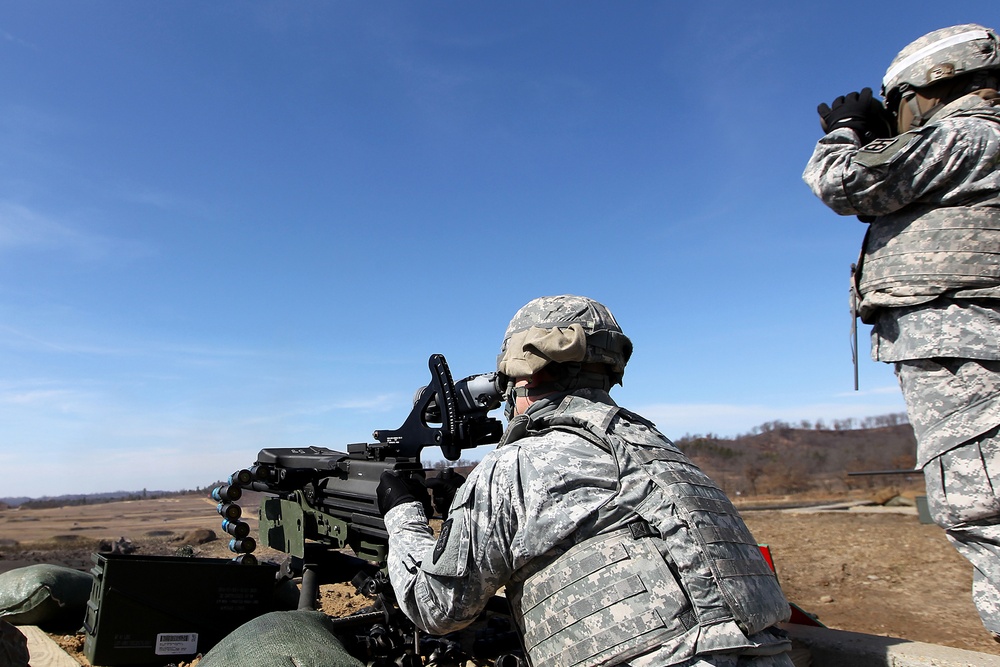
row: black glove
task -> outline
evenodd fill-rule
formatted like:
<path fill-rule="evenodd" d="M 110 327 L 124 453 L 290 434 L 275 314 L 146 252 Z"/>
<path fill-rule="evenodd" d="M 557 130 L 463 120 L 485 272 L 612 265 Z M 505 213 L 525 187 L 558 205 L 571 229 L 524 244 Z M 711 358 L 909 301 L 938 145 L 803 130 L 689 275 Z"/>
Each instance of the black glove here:
<path fill-rule="evenodd" d="M 821 119 L 821 126 L 824 132 L 828 133 L 840 128 L 847 127 L 852 129 L 858 134 L 863 146 L 878 138 L 889 138 L 895 135 L 894 119 L 881 102 L 873 97 L 871 88 L 865 87 L 860 92 L 852 92 L 836 98 L 830 107 L 825 103 L 820 104 L 817 109 Z"/>
<path fill-rule="evenodd" d="M 443 519 L 446 519 L 449 509 L 458 489 L 466 478 L 451 468 L 445 468 L 438 476 L 426 480 L 426 487 L 431 490 L 433 499 L 433 506 Z"/>
<path fill-rule="evenodd" d="M 383 516 L 391 509 L 402 504 L 412 502 L 421 502 L 424 508 L 426 517 L 430 517 L 432 513 L 430 497 L 422 479 L 412 475 L 402 476 L 395 471 L 385 470 L 381 474 L 379 483 L 376 490 L 376 498 L 378 510 Z"/>

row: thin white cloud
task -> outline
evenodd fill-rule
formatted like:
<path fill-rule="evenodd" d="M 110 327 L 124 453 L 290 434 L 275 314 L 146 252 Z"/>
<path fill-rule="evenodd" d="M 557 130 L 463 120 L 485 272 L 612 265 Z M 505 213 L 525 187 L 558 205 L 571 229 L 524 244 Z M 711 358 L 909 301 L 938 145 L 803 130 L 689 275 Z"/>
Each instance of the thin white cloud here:
<path fill-rule="evenodd" d="M 123 181 L 116 184 L 107 186 L 107 194 L 111 198 L 148 208 L 170 212 L 178 216 L 205 219 L 211 218 L 216 214 L 211 205 L 198 200 L 163 191 L 150 186 L 128 181 Z"/>
<path fill-rule="evenodd" d="M 51 246 L 72 243 L 77 240 L 78 235 L 69 228 L 47 219 L 35 213 L 26 207 L 9 202 L 0 202 L 0 249 L 5 248 L 29 246 Z"/>
<path fill-rule="evenodd" d="M 28 48 L 35 51 L 39 50 L 37 46 L 18 37 L 5 30 L 0 29 L 0 38 L 7 42 L 20 46 Z"/>
<path fill-rule="evenodd" d="M 181 359 L 199 363 L 209 363 L 213 360 L 240 358 L 275 357 L 282 356 L 280 351 L 266 351 L 250 348 L 202 345 L 192 345 L 143 339 L 139 342 L 124 341 L 117 345 L 100 344 L 84 340 L 86 334 L 77 329 L 69 328 L 79 338 L 71 340 L 65 337 L 70 335 L 62 324 L 57 332 L 33 332 L 23 328 L 0 324 L 0 347 L 15 349 L 97 356 L 119 356 L 123 357 L 150 356 L 163 356 L 175 361 Z M 90 336 L 106 342 L 110 335 L 94 333 Z"/>
<path fill-rule="evenodd" d="M 107 401 L 107 397 L 98 392 L 86 387 L 73 385 L 57 381 L 40 379 L 0 383 L 0 409 L 3 413 L 6 423 L 5 434 L 9 439 L 19 430 L 15 424 L 32 424 L 34 431 L 41 432 L 45 429 L 57 428 L 55 415 L 81 417 L 86 420 L 102 418 Z"/>
<path fill-rule="evenodd" d="M 149 255 L 151 250 L 143 243 L 132 240 L 118 239 L 87 231 L 73 225 L 56 220 L 15 202 L 0 201 L 0 253 L 27 249 L 68 252 L 79 259 L 87 261 L 98 261 L 113 257 L 117 259 L 133 259 Z"/>
<path fill-rule="evenodd" d="M 44 407 L 52 407 L 54 403 L 65 404 L 66 400 L 75 395 L 72 391 L 54 389 L 52 390 L 37 390 L 33 390 L 6 392 L 0 392 L 0 403 L 16 405 L 40 405 Z"/>
<path fill-rule="evenodd" d="M 338 402 L 329 406 L 329 410 L 351 410 L 374 411 L 382 411 L 394 408 L 401 404 L 401 400 L 398 394 L 382 394 L 370 397 L 356 397 L 351 399 Z"/>
<path fill-rule="evenodd" d="M 285 423 L 305 417 L 316 417 L 340 411 L 350 411 L 363 413 L 384 412 L 396 409 L 403 405 L 403 398 L 397 394 L 381 394 L 368 397 L 352 397 L 341 401 L 325 402 L 306 402 L 290 405 L 282 405 L 280 409 L 266 410 L 261 414 L 241 420 L 238 424 L 243 427 L 259 426 L 268 424 Z"/>

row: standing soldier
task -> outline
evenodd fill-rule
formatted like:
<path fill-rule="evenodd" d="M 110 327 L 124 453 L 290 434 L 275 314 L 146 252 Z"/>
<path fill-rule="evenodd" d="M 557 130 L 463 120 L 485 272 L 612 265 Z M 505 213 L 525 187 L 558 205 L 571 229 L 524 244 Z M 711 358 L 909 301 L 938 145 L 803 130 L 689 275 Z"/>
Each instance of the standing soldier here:
<path fill-rule="evenodd" d="M 436 635 L 461 629 L 475 620 L 495 591 L 505 586 L 530 659 L 536 667 L 619 665 L 631 667 L 790 667 L 787 640 L 772 626 L 789 615 L 788 604 L 747 527 L 725 494 L 647 420 L 616 405 L 607 392 L 621 379 L 633 346 L 606 307 L 588 298 L 568 295 L 535 299 L 517 312 L 505 333 L 497 368 L 505 378 L 509 425 L 499 445 L 482 460 L 459 489 L 436 541 L 418 498 L 427 492 L 390 473 L 383 474 L 377 497 L 389 534 L 388 572 L 400 607 L 418 627 Z"/>
<path fill-rule="evenodd" d="M 818 107 L 825 136 L 818 143 L 802 177 L 814 193 L 837 214 L 857 216 L 869 225 L 852 285 L 861 321 L 872 325 L 872 359 L 894 364 L 917 441 L 917 466 L 923 469 L 931 515 L 952 543 L 974 566 L 973 598 L 986 628 L 1000 641 L 1000 400 L 1000 102 L 997 91 L 1000 74 L 1000 52 L 995 31 L 969 23 L 934 31 L 916 40 L 896 55 L 883 79 L 884 107 L 867 88 Z"/>

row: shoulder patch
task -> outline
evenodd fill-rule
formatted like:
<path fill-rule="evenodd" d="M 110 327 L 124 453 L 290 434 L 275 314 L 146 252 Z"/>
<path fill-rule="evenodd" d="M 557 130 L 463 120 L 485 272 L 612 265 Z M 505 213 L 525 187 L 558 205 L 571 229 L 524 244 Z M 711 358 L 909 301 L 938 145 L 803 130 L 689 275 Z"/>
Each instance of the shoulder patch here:
<path fill-rule="evenodd" d="M 438 540 L 433 551 L 432 562 L 436 565 L 445 549 L 449 540 L 453 519 L 449 519 L 443 523 Z"/>
<path fill-rule="evenodd" d="M 854 161 L 869 167 L 873 167 L 887 163 L 908 145 L 920 136 L 920 132 L 908 132 L 892 138 L 882 139 L 876 139 L 858 150 Z"/>
<path fill-rule="evenodd" d="M 860 149 L 865 152 L 873 152 L 878 153 L 883 152 L 895 143 L 895 138 L 882 138 L 874 140 Z"/>

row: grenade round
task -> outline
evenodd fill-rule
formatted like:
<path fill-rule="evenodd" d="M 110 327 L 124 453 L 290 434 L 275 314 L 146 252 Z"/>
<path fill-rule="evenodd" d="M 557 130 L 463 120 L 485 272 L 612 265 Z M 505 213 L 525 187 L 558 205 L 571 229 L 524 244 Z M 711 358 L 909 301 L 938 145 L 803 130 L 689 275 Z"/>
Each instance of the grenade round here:
<path fill-rule="evenodd" d="M 247 523 L 240 521 L 232 521 L 228 519 L 224 519 L 222 522 L 222 527 L 223 531 L 238 539 L 246 538 L 250 532 L 250 527 Z"/>
<path fill-rule="evenodd" d="M 242 494 L 241 488 L 230 484 L 217 487 L 212 491 L 212 498 L 218 502 L 233 502 L 237 501 L 241 498 Z"/>
<path fill-rule="evenodd" d="M 258 465 L 260 464 L 252 466 L 249 470 L 250 474 L 253 480 L 260 481 L 275 481 L 276 477 L 276 472 L 271 468 L 265 465 Z"/>
<path fill-rule="evenodd" d="M 254 551 L 256 547 L 256 542 L 252 537 L 247 537 L 243 539 L 234 539 L 230 541 L 229 546 L 230 551 L 237 553 L 249 553 Z"/>
<path fill-rule="evenodd" d="M 248 470 L 242 469 L 235 472 L 229 477 L 229 484 L 232 485 L 245 486 L 250 484 L 253 480 L 253 474 Z"/>
<path fill-rule="evenodd" d="M 252 554 L 248 553 L 244 553 L 232 559 L 232 561 L 238 564 L 247 565 L 257 565 L 258 561 L 256 557 Z"/>
<path fill-rule="evenodd" d="M 242 514 L 241 508 L 237 505 L 233 503 L 220 503 L 217 506 L 217 512 L 227 520 L 234 521 L 240 518 Z"/>

